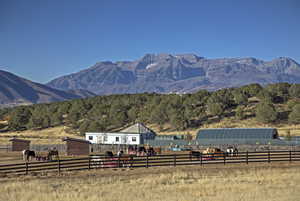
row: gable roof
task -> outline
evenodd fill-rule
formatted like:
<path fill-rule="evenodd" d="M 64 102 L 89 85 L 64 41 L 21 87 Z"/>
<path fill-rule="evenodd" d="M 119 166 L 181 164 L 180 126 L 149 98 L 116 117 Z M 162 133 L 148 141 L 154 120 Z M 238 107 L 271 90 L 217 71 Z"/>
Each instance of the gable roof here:
<path fill-rule="evenodd" d="M 120 132 L 125 133 L 141 133 L 139 134 L 146 133 L 151 133 L 155 134 L 155 132 L 150 129 L 143 124 L 141 123 L 137 123 L 133 125 L 120 131 Z"/>
<path fill-rule="evenodd" d="M 32 141 L 26 140 L 15 138 L 11 138 L 13 139 L 8 140 L 14 142 L 20 142 L 29 143 Z"/>
<path fill-rule="evenodd" d="M 197 140 L 200 139 L 273 139 L 278 137 L 278 134 L 276 129 L 272 128 L 217 128 L 215 129 L 204 129 L 199 131 L 196 138 Z"/>

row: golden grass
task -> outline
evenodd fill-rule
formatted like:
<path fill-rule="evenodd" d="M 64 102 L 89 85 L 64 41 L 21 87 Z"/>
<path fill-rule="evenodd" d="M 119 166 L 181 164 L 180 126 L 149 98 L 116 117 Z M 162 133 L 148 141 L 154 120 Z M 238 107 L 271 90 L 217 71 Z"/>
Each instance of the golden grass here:
<path fill-rule="evenodd" d="M 247 166 L 227 166 L 222 168 L 210 167 L 190 167 L 137 169 L 128 171 L 115 170 L 107 170 L 78 173 L 71 175 L 67 174 L 60 177 L 36 177 L 4 178 L 0 179 L 0 200 L 15 201 L 88 201 L 152 201 L 156 200 L 161 201 L 250 201 L 298 201 L 300 197 L 300 181 L 299 166 L 290 166 L 282 163 L 282 167 L 269 165 L 259 167 Z"/>
<path fill-rule="evenodd" d="M 62 126 L 56 126 L 58 127 L 54 127 L 40 130 L 29 130 L 21 131 L 9 132 L 1 133 L 0 138 L 0 144 L 10 144 L 9 139 L 15 137 L 23 139 L 30 140 L 32 144 L 60 144 L 64 143 L 62 140 L 63 137 L 73 137 L 82 139 L 84 138 L 73 134 L 71 134 L 66 132 L 66 127 Z"/>

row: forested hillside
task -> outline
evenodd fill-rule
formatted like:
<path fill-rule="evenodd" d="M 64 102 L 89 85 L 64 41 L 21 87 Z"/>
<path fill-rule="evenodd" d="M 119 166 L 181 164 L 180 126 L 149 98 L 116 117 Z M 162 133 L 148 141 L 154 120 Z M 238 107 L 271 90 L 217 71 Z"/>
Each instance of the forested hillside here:
<path fill-rule="evenodd" d="M 87 131 L 111 131 L 120 129 L 135 122 L 140 122 L 157 125 L 160 130 L 166 129 L 175 131 L 201 127 L 201 125 L 220 121 L 225 118 L 232 117 L 239 120 L 256 117 L 257 122 L 273 124 L 282 123 L 300 123 L 300 84 L 278 83 L 280 84 L 271 84 L 264 87 L 257 84 L 248 85 L 238 88 L 234 88 L 224 89 L 213 92 L 202 90 L 192 94 L 157 94 L 153 93 L 98 96 L 97 97 L 45 104 L 38 104 L 27 106 L 22 106 L 11 108 L 1 109 L 0 114 L 1 119 L 8 124 L 2 126 L 2 130 L 14 131 L 30 129 L 40 129 L 62 125 L 65 125 L 71 133 L 83 134 Z"/>

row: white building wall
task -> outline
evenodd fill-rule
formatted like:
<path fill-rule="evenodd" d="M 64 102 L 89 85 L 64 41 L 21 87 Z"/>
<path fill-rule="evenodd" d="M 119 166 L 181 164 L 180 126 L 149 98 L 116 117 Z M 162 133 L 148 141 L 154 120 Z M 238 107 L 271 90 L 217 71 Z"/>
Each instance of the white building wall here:
<path fill-rule="evenodd" d="M 98 144 L 123 144 L 136 145 L 141 144 L 142 139 L 140 134 L 122 133 L 86 133 L 86 140 L 90 141 L 91 143 Z"/>

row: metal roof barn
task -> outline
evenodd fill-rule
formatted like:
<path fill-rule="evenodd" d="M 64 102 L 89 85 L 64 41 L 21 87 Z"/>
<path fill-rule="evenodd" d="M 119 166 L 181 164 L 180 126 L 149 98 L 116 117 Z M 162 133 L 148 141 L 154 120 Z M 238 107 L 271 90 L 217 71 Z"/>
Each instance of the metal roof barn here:
<path fill-rule="evenodd" d="M 276 139 L 278 138 L 278 134 L 277 129 L 271 128 L 218 128 L 216 129 L 204 129 L 199 131 L 196 138 L 197 140 L 208 139 Z"/>

